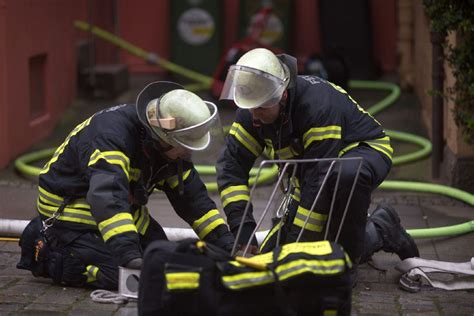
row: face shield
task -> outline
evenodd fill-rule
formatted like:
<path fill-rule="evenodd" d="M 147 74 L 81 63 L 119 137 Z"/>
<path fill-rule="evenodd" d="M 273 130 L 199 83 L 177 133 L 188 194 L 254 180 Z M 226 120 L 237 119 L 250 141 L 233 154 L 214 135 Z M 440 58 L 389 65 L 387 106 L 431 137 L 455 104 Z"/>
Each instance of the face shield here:
<path fill-rule="evenodd" d="M 284 80 L 270 74 L 257 69 L 241 65 L 232 65 L 229 69 L 220 98 L 221 99 L 226 99 L 233 100 L 239 108 L 249 109 L 261 107 L 270 107 L 278 104 L 288 84 L 289 79 L 287 78 Z"/>

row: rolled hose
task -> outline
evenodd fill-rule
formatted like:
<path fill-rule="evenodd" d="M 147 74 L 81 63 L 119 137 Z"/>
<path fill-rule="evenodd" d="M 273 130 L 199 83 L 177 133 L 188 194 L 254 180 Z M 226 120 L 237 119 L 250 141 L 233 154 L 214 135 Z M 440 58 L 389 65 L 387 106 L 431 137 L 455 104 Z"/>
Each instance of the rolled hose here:
<path fill-rule="evenodd" d="M 120 47 L 128 52 L 166 69 L 198 82 L 190 87 L 194 89 L 208 89 L 212 83 L 212 78 L 189 70 L 160 58 L 156 55 L 143 50 L 106 31 L 82 21 L 75 21 L 74 25 L 82 30 L 89 31 L 101 38 Z M 451 197 L 462 201 L 469 205 L 474 207 L 474 195 L 458 189 L 443 185 L 417 182 L 385 180 L 378 188 L 386 190 L 413 191 L 437 194 Z M 394 157 L 393 164 L 398 165 L 407 163 L 428 157 L 431 152 L 431 142 L 423 137 L 403 132 L 389 130 L 387 134 L 394 139 L 412 143 L 421 147 L 421 149 L 404 155 Z M 392 104 L 397 100 L 400 94 L 400 89 L 397 85 L 388 82 L 356 81 L 349 81 L 350 88 L 389 91 L 389 95 L 369 108 L 368 112 L 374 115 Z M 420 229 L 412 229 L 406 231 L 415 238 L 432 238 L 458 235 L 474 231 L 474 220 L 460 224 L 449 226 Z M 34 161 L 46 158 L 53 154 L 54 149 L 46 149 L 40 151 L 27 154 L 20 157 L 15 161 L 15 167 L 21 172 L 27 175 L 35 176 L 39 174 L 40 169 L 28 164 Z M 271 181 L 275 179 L 278 171 L 276 165 L 262 172 L 257 184 Z M 215 166 L 195 166 L 199 173 L 209 175 L 215 174 Z M 206 183 L 206 187 L 211 191 L 217 189 L 217 183 Z M 252 175 L 256 174 L 256 168 L 252 168 Z"/>

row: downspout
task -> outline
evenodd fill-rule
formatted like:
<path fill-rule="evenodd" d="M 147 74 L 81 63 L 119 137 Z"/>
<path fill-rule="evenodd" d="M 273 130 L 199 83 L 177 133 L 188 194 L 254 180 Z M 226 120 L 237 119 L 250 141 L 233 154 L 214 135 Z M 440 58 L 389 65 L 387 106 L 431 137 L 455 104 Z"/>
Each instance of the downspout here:
<path fill-rule="evenodd" d="M 440 176 L 441 163 L 443 159 L 443 152 L 444 142 L 443 138 L 444 132 L 443 107 L 444 65 L 444 58 L 443 45 L 445 36 L 438 32 L 431 32 L 432 54 L 432 134 L 432 177 L 437 180 Z"/>

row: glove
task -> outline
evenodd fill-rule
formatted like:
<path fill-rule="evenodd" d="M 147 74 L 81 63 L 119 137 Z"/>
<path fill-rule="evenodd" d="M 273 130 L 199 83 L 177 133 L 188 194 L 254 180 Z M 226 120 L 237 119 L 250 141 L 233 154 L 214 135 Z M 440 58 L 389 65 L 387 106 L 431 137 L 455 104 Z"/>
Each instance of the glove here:
<path fill-rule="evenodd" d="M 244 250 L 246 249 L 247 245 L 238 245 L 237 249 L 236 256 L 238 256 L 251 257 L 258 254 L 259 252 L 258 247 L 255 245 L 250 244 L 248 247 L 247 251 L 244 256 Z"/>
<path fill-rule="evenodd" d="M 131 260 L 127 263 L 126 263 L 124 267 L 129 269 L 133 269 L 140 270 L 143 262 L 142 258 L 136 258 Z"/>

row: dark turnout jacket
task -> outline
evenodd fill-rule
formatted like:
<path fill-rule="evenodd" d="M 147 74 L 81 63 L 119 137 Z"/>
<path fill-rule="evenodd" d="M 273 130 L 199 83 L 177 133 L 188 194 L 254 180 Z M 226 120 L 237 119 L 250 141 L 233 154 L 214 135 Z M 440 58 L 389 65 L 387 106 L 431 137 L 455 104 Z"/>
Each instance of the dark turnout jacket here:
<path fill-rule="evenodd" d="M 288 98 L 278 120 L 272 124 L 266 125 L 254 121 L 249 110 L 238 109 L 229 134 L 226 139 L 226 147 L 218 160 L 218 185 L 222 201 L 230 228 L 235 233 L 242 217 L 245 206 L 249 198 L 249 172 L 256 159 L 264 152 L 273 159 L 303 159 L 339 157 L 362 142 L 391 159 L 393 151 L 389 139 L 378 122 L 368 113 L 358 105 L 356 101 L 341 88 L 329 82 L 314 76 L 297 76 L 293 73 L 288 90 Z M 299 201 L 298 213 L 308 214 L 314 199 L 314 194 L 320 184 L 321 174 L 317 164 L 305 164 L 297 171 L 297 185 L 293 198 Z M 244 220 L 243 241 L 249 236 L 255 224 L 250 208 L 249 216 Z M 288 63 L 288 55 L 282 55 L 283 62 Z M 293 68 L 290 61 L 290 69 Z"/>
<path fill-rule="evenodd" d="M 63 143 L 59 146 L 51 159 L 44 167 L 39 178 L 39 196 L 37 202 L 38 211 L 43 219 L 50 217 L 62 207 L 62 212 L 54 224 L 59 228 L 78 232 L 86 230 L 98 230 L 120 265 L 142 255 L 139 245 L 139 236 L 146 234 L 150 219 L 146 205 L 149 197 L 155 188 L 162 190 L 168 198 L 178 215 L 192 227 L 200 238 L 213 242 L 232 243 L 233 239 L 214 202 L 209 198 L 205 187 L 191 161 L 183 161 L 182 172 L 178 172 L 178 163 L 167 159 L 162 153 L 158 144 L 151 139 L 138 119 L 134 105 L 123 104 L 106 109 L 95 114 L 74 128 Z"/>

